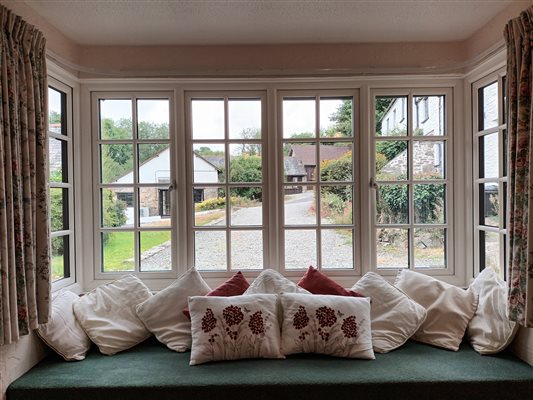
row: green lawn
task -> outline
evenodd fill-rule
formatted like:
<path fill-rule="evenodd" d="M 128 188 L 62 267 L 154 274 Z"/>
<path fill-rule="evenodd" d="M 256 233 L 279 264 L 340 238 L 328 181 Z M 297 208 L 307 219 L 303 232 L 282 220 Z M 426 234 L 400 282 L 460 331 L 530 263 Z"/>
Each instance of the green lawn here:
<path fill-rule="evenodd" d="M 109 239 L 104 245 L 104 263 L 103 268 L 105 272 L 116 271 L 134 271 L 134 234 L 129 232 L 115 232 L 109 234 Z M 161 244 L 171 240 L 171 235 L 170 231 L 154 231 L 150 232 L 143 232 L 141 235 L 141 253 Z"/>

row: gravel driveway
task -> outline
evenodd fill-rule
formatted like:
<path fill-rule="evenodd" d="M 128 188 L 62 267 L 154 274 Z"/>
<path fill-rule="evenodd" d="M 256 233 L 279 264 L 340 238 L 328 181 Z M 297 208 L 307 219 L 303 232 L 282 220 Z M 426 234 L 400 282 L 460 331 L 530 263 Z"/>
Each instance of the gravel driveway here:
<path fill-rule="evenodd" d="M 313 228 L 308 230 L 287 230 L 285 235 L 286 249 L 286 269 L 304 269 L 311 265 L 317 265 L 316 254 L 316 232 Z M 262 269 L 262 235 L 260 231 L 231 231 L 231 246 L 233 269 Z M 225 269 L 226 252 L 225 241 L 225 232 L 212 232 L 198 231 L 196 235 L 196 267 L 203 270 L 216 270 Z M 322 248 L 323 268 L 352 268 L 352 248 L 349 234 L 340 234 L 335 230 L 322 230 Z M 311 210 L 314 198 L 314 193 L 309 191 L 299 194 L 286 196 L 285 209 L 285 224 L 315 224 L 316 216 Z M 141 255 L 141 265 L 142 271 L 149 271 L 160 270 L 162 266 L 170 266 L 170 256 L 171 252 L 170 241 Z M 232 214 L 232 224 L 237 225 L 261 225 L 262 214 L 262 207 L 249 207 L 234 210 Z M 210 225 L 221 225 L 223 221 L 213 221 Z"/>

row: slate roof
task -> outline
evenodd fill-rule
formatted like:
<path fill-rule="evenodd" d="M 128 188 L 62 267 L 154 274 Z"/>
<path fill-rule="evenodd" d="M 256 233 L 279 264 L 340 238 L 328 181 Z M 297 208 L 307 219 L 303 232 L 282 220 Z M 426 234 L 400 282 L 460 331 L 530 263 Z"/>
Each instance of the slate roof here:
<path fill-rule="evenodd" d="M 307 174 L 303 165 L 300 161 L 293 157 L 288 156 L 284 156 L 284 164 L 285 172 L 287 176 L 304 176 Z"/>

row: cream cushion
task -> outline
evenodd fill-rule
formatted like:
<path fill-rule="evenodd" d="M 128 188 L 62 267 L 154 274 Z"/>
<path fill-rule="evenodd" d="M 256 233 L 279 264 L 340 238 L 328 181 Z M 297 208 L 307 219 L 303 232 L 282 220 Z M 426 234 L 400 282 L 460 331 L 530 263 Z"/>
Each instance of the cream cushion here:
<path fill-rule="evenodd" d="M 267 269 L 262 272 L 258 276 L 247 289 L 244 294 L 270 294 L 293 293 L 299 293 L 310 294 L 310 292 L 291 281 L 276 271 L 271 269 Z"/>
<path fill-rule="evenodd" d="M 468 324 L 472 318 L 477 308 L 478 300 L 477 294 L 471 289 L 465 290 L 421 273 L 408 270 L 400 270 L 396 280 L 395 285 L 427 310 L 427 317 L 413 337 L 417 341 L 451 350 L 457 351 L 464 335 Z"/>
<path fill-rule="evenodd" d="M 156 294 L 137 306 L 136 311 L 138 316 L 152 334 L 153 333 L 160 342 L 166 345 L 170 349 L 179 352 L 183 352 L 189 350 L 191 346 L 191 327 L 189 319 L 185 316 L 182 310 L 187 307 L 188 296 L 202 296 L 208 293 L 211 289 L 203 279 L 196 269 L 192 268 L 185 273 L 169 286 Z"/>
<path fill-rule="evenodd" d="M 228 297 L 210 296 L 197 296 L 189 298 L 189 310 L 191 315 L 192 337 L 192 344 L 190 360 L 190 365 L 195 365 L 211 361 L 228 360 L 247 358 L 284 358 L 280 351 L 280 331 L 277 313 L 277 296 L 273 294 L 257 294 Z"/>
<path fill-rule="evenodd" d="M 78 300 L 79 296 L 72 292 L 67 290 L 60 290 L 52 295 L 51 314 L 49 320 L 46 324 L 40 324 L 36 331 L 38 335 L 46 344 L 67 361 L 83 360 L 87 352 L 92 345 L 90 340 L 76 319 L 73 310 L 73 303 Z"/>
<path fill-rule="evenodd" d="M 372 338 L 374 352 L 385 353 L 395 349 L 403 345 L 420 327 L 426 318 L 426 309 L 414 301 L 401 290 L 388 282 L 378 274 L 371 272 L 367 272 L 352 288 L 352 290 L 360 293 L 367 297 L 371 298 L 371 316 Z"/>
<path fill-rule="evenodd" d="M 518 326 L 515 322 L 509 320 L 507 310 L 507 285 L 493 270 L 486 268 L 477 276 L 470 286 L 479 296 L 479 302 L 477 310 L 474 316 L 468 325 L 467 334 L 470 343 L 475 350 L 481 354 L 495 354 L 505 349 L 512 341 L 516 333 Z"/>
<path fill-rule="evenodd" d="M 283 311 L 282 336 L 281 343 L 282 353 L 286 355 L 298 353 L 317 353 L 340 357 L 370 359 L 375 358 L 372 346 L 370 312 L 370 299 L 363 297 L 289 293 L 279 295 Z"/>
<path fill-rule="evenodd" d="M 152 296 L 151 292 L 141 280 L 131 274 L 120 279 L 100 286 L 81 297 L 73 303 L 74 314 L 88 336 L 98 347 L 101 353 L 108 355 L 112 355 L 118 352 L 126 350 L 140 343 L 149 337 L 150 333 L 136 314 L 136 306 Z"/>

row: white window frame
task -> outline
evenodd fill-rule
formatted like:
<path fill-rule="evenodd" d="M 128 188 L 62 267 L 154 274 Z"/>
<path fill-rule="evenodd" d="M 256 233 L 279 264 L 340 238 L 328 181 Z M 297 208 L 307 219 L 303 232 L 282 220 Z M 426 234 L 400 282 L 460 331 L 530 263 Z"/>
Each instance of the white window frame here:
<path fill-rule="evenodd" d="M 279 90 L 277 96 L 277 144 L 278 162 L 277 166 L 278 174 L 277 185 L 279 217 L 276 231 L 278 232 L 278 257 L 279 272 L 288 277 L 299 278 L 308 267 L 302 263 L 302 269 L 285 269 L 285 230 L 316 230 L 316 256 L 317 264 L 313 266 L 321 270 L 321 232 L 326 229 L 353 229 L 352 249 L 353 253 L 353 268 L 345 269 L 323 268 L 324 272 L 333 277 L 349 277 L 362 275 L 361 230 L 360 198 L 362 194 L 361 180 L 360 176 L 364 162 L 360 149 L 361 132 L 360 127 L 360 101 L 359 96 L 361 92 L 357 89 L 329 89 L 319 90 L 306 89 L 302 90 Z M 291 225 L 286 228 L 284 222 L 284 186 L 292 186 L 290 182 L 284 182 L 283 170 L 284 172 L 283 144 L 292 142 L 299 143 L 303 141 L 306 142 L 311 141 L 315 143 L 315 155 L 317 163 L 316 172 L 317 178 L 311 183 L 306 184 L 303 186 L 313 186 L 317 189 L 315 195 L 320 196 L 319 187 L 326 185 L 330 182 L 320 182 L 320 164 L 318 152 L 319 143 L 332 141 L 350 143 L 352 147 L 352 181 L 338 182 L 339 185 L 353 185 L 352 204 L 352 225 L 328 225 L 324 229 L 320 222 L 320 201 L 317 201 L 317 223 L 313 225 Z M 352 136 L 343 139 L 320 138 L 319 114 L 320 98 L 352 98 Z M 316 136 L 312 138 L 297 138 L 293 139 L 283 138 L 283 98 L 315 98 L 315 114 Z M 304 183 L 298 182 L 298 186 Z"/>
<path fill-rule="evenodd" d="M 186 165 L 185 169 L 187 224 L 187 258 L 189 266 L 193 266 L 195 262 L 195 249 L 194 236 L 196 231 L 224 231 L 226 235 L 226 270 L 200 270 L 203 275 L 210 278 L 225 278 L 238 271 L 231 269 L 231 231 L 262 231 L 263 243 L 263 269 L 240 270 L 248 275 L 257 275 L 263 270 L 271 265 L 271 246 L 269 242 L 272 218 L 270 209 L 271 197 L 270 190 L 272 186 L 270 182 L 271 178 L 268 167 L 270 142 L 267 115 L 267 92 L 263 90 L 228 90 L 223 89 L 210 91 L 185 91 L 185 137 Z M 230 189 L 234 187 L 253 186 L 262 186 L 262 225 L 243 225 L 233 226 L 228 223 L 232 208 L 227 201 L 225 206 L 226 218 L 226 224 L 219 228 L 206 228 L 196 227 L 194 222 L 195 218 L 193 188 L 198 186 L 211 187 L 224 187 L 226 191 L 226 196 L 230 197 Z M 229 177 L 229 161 L 230 153 L 229 148 L 230 144 L 244 143 L 257 143 L 261 145 L 262 177 L 261 183 L 231 183 L 228 179 L 221 183 L 194 183 L 194 164 L 192 152 L 193 143 L 219 144 L 224 146 L 225 168 Z M 239 99 L 261 99 L 261 141 L 245 139 L 229 139 L 229 112 L 228 101 Z M 192 100 L 211 99 L 224 100 L 224 139 L 192 139 Z"/>
<path fill-rule="evenodd" d="M 454 137 L 455 126 L 454 122 L 455 106 L 454 90 L 449 87 L 415 87 L 417 88 L 372 89 L 370 95 L 370 127 L 369 131 L 370 177 L 370 185 L 372 189 L 370 193 L 370 207 L 369 214 L 371 218 L 369 231 L 371 246 L 371 270 L 384 276 L 396 276 L 398 269 L 377 268 L 377 243 L 375 239 L 375 234 L 379 228 L 398 228 L 409 229 L 408 250 L 409 269 L 439 277 L 456 277 L 457 273 L 455 260 L 457 256 L 455 252 L 455 203 L 458 198 L 454 176 L 454 154 L 455 150 Z M 415 224 L 414 218 L 413 184 L 430 184 L 434 181 L 413 180 L 412 172 L 407 180 L 401 182 L 409 186 L 409 224 L 376 224 L 376 190 L 377 180 L 375 176 L 375 140 L 408 140 L 408 166 L 412 165 L 413 141 L 437 141 L 441 139 L 447 143 L 445 154 L 445 178 L 437 182 L 445 184 L 447 188 L 445 202 L 447 206 L 446 220 L 444 224 Z M 414 268 L 414 230 L 417 226 L 421 228 L 428 227 L 443 228 L 447 230 L 445 252 L 446 268 Z M 403 96 L 407 98 L 407 136 L 377 136 L 375 132 L 375 97 L 389 97 Z M 418 102 L 413 101 L 415 97 L 422 98 L 426 96 L 439 96 L 444 95 L 445 131 L 445 136 L 415 136 L 411 134 L 417 126 L 416 121 L 419 111 Z M 382 183 L 398 183 L 398 181 L 382 181 Z M 408 111 L 411 104 L 411 112 Z"/>
<path fill-rule="evenodd" d="M 473 155 L 472 159 L 473 167 L 473 221 L 474 277 L 482 271 L 481 260 L 480 233 L 482 231 L 498 234 L 499 238 L 499 261 L 501 268 L 500 278 L 504 279 L 506 275 L 508 253 L 507 248 L 507 240 L 506 215 L 505 206 L 508 202 L 509 193 L 505 194 L 504 185 L 508 184 L 508 172 L 504 176 L 504 154 L 505 150 L 503 133 L 507 128 L 506 121 L 503 121 L 503 86 L 502 82 L 506 74 L 505 68 L 501 68 L 472 83 L 471 87 L 472 105 L 472 117 Z M 486 182 L 494 182 L 498 182 L 499 214 L 500 222 L 499 227 L 480 225 L 480 200 L 479 185 Z M 498 122 L 496 126 L 479 131 L 479 116 L 480 108 L 478 91 L 483 88 L 497 81 L 498 89 L 497 93 L 498 99 Z M 498 178 L 479 178 L 480 166 L 479 141 L 480 137 L 496 133 L 498 134 Z"/>
<path fill-rule="evenodd" d="M 93 191 L 92 195 L 93 201 L 93 213 L 94 275 L 95 279 L 116 279 L 126 274 L 132 273 L 147 279 L 160 279 L 176 277 L 176 245 L 177 241 L 176 230 L 176 210 L 174 198 L 176 174 L 172 155 L 175 155 L 175 147 L 174 96 L 173 92 L 168 91 L 117 91 L 95 91 L 91 93 L 92 159 Z M 171 176 L 170 182 L 167 187 L 171 190 L 171 225 L 168 229 L 171 233 L 171 269 L 163 271 L 140 271 L 140 240 L 139 236 L 140 232 L 148 232 L 161 229 L 154 229 L 139 226 L 137 212 L 134 216 L 134 226 L 126 228 L 101 228 L 100 223 L 101 219 L 100 194 L 101 188 L 113 186 L 114 185 L 100 183 L 100 151 L 99 147 L 101 143 L 125 144 L 132 144 L 134 165 L 133 174 L 134 178 L 132 184 L 119 184 L 115 187 L 130 187 L 134 189 L 134 202 L 138 203 L 138 188 L 161 186 L 157 183 L 139 183 L 138 178 L 136 145 L 138 141 L 142 143 L 148 143 L 144 140 L 139 140 L 135 135 L 137 128 L 137 120 L 136 116 L 137 100 L 149 100 L 151 99 L 164 99 L 169 101 L 169 139 L 155 139 L 148 142 L 168 142 L 171 156 L 170 170 Z M 100 99 L 127 99 L 132 101 L 132 138 L 123 140 L 100 140 L 100 124 L 99 103 Z M 134 249 L 135 271 L 107 272 L 102 271 L 102 250 L 101 235 L 102 231 L 130 232 L 134 233 Z"/>
<path fill-rule="evenodd" d="M 51 239 L 68 235 L 69 239 L 69 252 L 68 256 L 69 266 L 64 266 L 67 277 L 58 280 L 52 283 L 52 290 L 56 290 L 76 283 L 76 229 L 75 206 L 75 189 L 74 146 L 73 117 L 73 88 L 66 84 L 50 76 L 48 78 L 48 87 L 65 94 L 65 103 L 62 117 L 66 123 L 65 130 L 65 134 L 52 132 L 48 129 L 48 114 L 47 121 L 48 137 L 61 140 L 67 143 L 67 182 L 49 182 L 49 188 L 60 188 L 68 190 L 68 229 L 54 232 L 51 232 Z"/>

